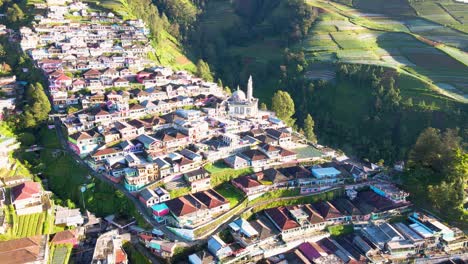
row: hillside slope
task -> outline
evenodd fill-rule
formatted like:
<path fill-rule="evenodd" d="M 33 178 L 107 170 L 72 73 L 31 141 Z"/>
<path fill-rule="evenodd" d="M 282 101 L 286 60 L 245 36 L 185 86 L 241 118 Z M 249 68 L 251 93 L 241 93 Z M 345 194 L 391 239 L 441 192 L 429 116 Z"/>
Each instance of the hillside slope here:
<path fill-rule="evenodd" d="M 412 17 L 408 23 L 403 23 L 397 18 L 388 16 L 372 17 L 361 16 L 367 11 L 355 9 L 348 6 L 318 1 L 310 1 L 317 12 L 315 20 L 304 39 L 298 42 L 290 41 L 282 35 L 274 33 L 272 19 L 280 17 L 285 8 L 279 5 L 261 6 L 256 8 L 266 8 L 256 12 L 263 15 L 253 21 L 245 12 L 239 11 L 238 5 L 249 1 L 238 1 L 221 0 L 209 1 L 199 19 L 188 45 L 193 53 L 207 60 L 224 83 L 233 88 L 240 83 L 242 89 L 250 73 L 254 76 L 255 95 L 268 104 L 273 93 L 279 89 L 288 90 L 296 101 L 296 116 L 299 126 L 307 113 L 312 113 L 316 122 L 316 129 L 320 142 L 343 148 L 362 157 L 391 160 L 401 159 L 422 129 L 428 126 L 442 127 L 466 127 L 466 104 L 458 102 L 465 100 L 464 94 L 468 93 L 467 65 L 465 54 L 457 45 L 464 45 L 465 34 L 445 28 L 453 34 L 446 45 L 435 45 L 427 36 L 440 38 L 442 34 L 439 25 L 421 18 Z M 401 102 L 410 102 L 399 106 L 395 113 L 388 113 L 382 116 L 390 120 L 369 122 L 369 116 L 373 116 L 373 106 L 376 99 L 371 88 L 346 78 L 335 78 L 338 63 L 367 64 L 394 68 L 399 73 L 394 76 Z M 302 75 L 285 75 L 286 67 L 298 67 L 299 64 L 288 65 L 285 54 L 286 49 L 296 54 L 304 53 L 305 61 Z M 409 5 L 407 11 L 395 10 L 390 12 L 404 14 L 409 17 L 417 15 Z M 437 27 L 435 33 L 425 30 L 428 22 Z M 329 80 L 328 84 L 319 86 L 316 79 Z M 404 8 L 400 5 L 392 5 L 395 9 Z M 382 138 L 387 139 L 384 145 Z"/>

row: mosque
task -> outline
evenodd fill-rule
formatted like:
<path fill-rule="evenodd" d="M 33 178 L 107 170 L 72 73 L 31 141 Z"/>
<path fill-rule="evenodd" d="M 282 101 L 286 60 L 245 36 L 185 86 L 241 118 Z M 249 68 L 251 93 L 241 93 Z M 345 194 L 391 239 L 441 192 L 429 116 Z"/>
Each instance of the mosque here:
<path fill-rule="evenodd" d="M 243 91 L 238 88 L 227 101 L 228 105 L 228 110 L 230 115 L 243 118 L 252 117 L 256 117 L 258 114 L 258 99 L 253 97 L 253 85 L 252 76 L 249 77 L 247 88 L 247 96 Z"/>

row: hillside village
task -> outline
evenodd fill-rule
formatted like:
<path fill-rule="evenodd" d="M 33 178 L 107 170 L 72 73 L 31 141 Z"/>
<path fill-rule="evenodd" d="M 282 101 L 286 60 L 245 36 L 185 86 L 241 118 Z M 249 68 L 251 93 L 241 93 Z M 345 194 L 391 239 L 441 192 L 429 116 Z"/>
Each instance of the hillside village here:
<path fill-rule="evenodd" d="M 397 187 L 388 174 L 403 171 L 404 163 L 388 168 L 348 157 L 340 151 L 312 143 L 288 126 L 271 111 L 259 109 L 259 99 L 254 97 L 254 77 L 250 77 L 245 87 L 239 87 L 230 94 L 217 84 L 204 80 L 189 73 L 158 65 L 155 61 L 148 28 L 141 20 L 124 20 L 114 13 L 93 11 L 85 1 L 48 0 L 46 4 L 36 4 L 36 8 L 44 11 L 44 15 L 36 15 L 33 27 L 22 27 L 19 31 L 19 44 L 43 72 L 48 82 L 47 90 L 55 113 L 49 118 L 66 146 L 66 151 L 90 170 L 90 176 L 104 177 L 135 200 L 149 226 L 138 226 L 135 219 L 116 214 L 100 219 L 88 211 L 54 205 L 47 190 L 39 183 L 23 177 L 4 178 L 0 195 L 4 213 L 0 219 L 2 234 L 15 231 L 5 216 L 41 219 L 53 215 L 53 225 L 63 227 L 59 232 L 27 232 L 13 240 L 0 242 L 0 259 L 12 263 L 59 263 L 73 252 L 77 252 L 73 259 L 78 263 L 131 263 L 130 256 L 135 253 L 124 249 L 126 240 L 137 244 L 136 248 L 151 259 L 170 262 L 180 248 L 194 247 L 196 252 L 185 256 L 181 263 L 250 263 L 261 260 L 267 263 L 381 263 L 404 261 L 409 258 L 421 260 L 431 255 L 449 259 L 449 254 L 466 253 L 468 239 L 460 229 L 446 225 L 429 213 L 416 210 L 408 199 L 410 195 Z M 15 101 L 24 86 L 13 76 L 0 79 L 1 91 L 12 91 L 0 103 L 0 108 L 15 112 Z M 11 168 L 7 157 L 20 146 L 14 138 L 0 136 L 0 168 Z"/>

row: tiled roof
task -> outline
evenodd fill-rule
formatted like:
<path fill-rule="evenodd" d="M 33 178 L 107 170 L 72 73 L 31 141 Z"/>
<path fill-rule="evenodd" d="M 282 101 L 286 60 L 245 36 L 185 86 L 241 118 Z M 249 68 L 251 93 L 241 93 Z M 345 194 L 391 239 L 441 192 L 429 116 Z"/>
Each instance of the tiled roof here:
<path fill-rule="evenodd" d="M 14 195 L 14 201 L 28 199 L 32 197 L 34 195 L 41 193 L 41 187 L 39 183 L 33 182 L 26 182 L 14 187 L 12 191 Z"/>
<path fill-rule="evenodd" d="M 281 149 L 280 151 L 280 155 L 283 157 L 296 155 L 296 153 L 292 151 L 282 148 L 279 149 Z"/>
<path fill-rule="evenodd" d="M 228 201 L 223 197 L 219 194 L 217 193 L 213 190 L 207 190 L 209 191 L 204 191 L 193 194 L 194 197 L 205 205 L 210 209 L 215 208 L 228 203 Z"/>
<path fill-rule="evenodd" d="M 274 138 L 283 138 L 290 137 L 290 135 L 291 134 L 287 133 L 274 129 L 267 129 L 266 132 L 268 135 L 273 137 Z"/>
<path fill-rule="evenodd" d="M 244 156 L 252 161 L 265 160 L 269 158 L 264 154 L 258 150 L 248 150 L 243 152 L 242 153 L 243 157 Z"/>
<path fill-rule="evenodd" d="M 202 168 L 199 168 L 199 169 L 185 173 L 185 174 L 187 177 L 191 177 L 199 175 L 207 175 L 209 176 L 208 170 L 207 172 L 206 169 Z"/>
<path fill-rule="evenodd" d="M 309 215 L 308 220 L 311 224 L 316 224 L 325 222 L 324 218 L 315 210 L 311 204 L 306 204 L 305 206 L 304 204 L 303 210 Z"/>
<path fill-rule="evenodd" d="M 245 188 L 251 188 L 256 187 L 261 185 L 261 183 L 256 180 L 253 179 L 249 176 L 243 176 L 233 179 L 233 182 L 235 182 Z"/>
<path fill-rule="evenodd" d="M 106 155 L 117 153 L 121 152 L 122 151 L 114 148 L 107 148 L 105 149 L 99 150 L 92 155 L 92 157 L 96 157 Z"/>
<path fill-rule="evenodd" d="M 32 263 L 40 259 L 41 247 L 44 237 L 42 236 L 34 236 L 32 237 L 24 238 L 0 242 L 0 262 L 3 264 L 31 263 Z"/>
<path fill-rule="evenodd" d="M 280 149 L 272 145 L 265 143 L 264 143 L 260 145 L 260 149 L 261 148 L 267 152 L 279 151 Z"/>
<path fill-rule="evenodd" d="M 64 243 L 68 242 L 68 240 L 76 238 L 76 231 L 74 230 L 67 230 L 59 232 L 56 233 L 51 241 L 53 243 L 57 244 Z"/>
<path fill-rule="evenodd" d="M 327 220 L 335 218 L 343 217 L 343 216 L 339 211 L 339 210 L 334 207 L 330 202 L 326 201 L 322 201 L 322 202 L 315 203 L 313 206 L 320 214 L 325 220 Z"/>
<path fill-rule="evenodd" d="M 183 216 L 197 211 L 197 208 L 189 202 L 185 196 L 184 196 L 167 201 L 166 204 L 172 213 L 177 216 Z"/>
<path fill-rule="evenodd" d="M 287 230 L 299 227 L 299 225 L 293 219 L 289 217 L 287 209 L 284 207 L 276 207 L 278 208 L 274 208 L 266 209 L 265 212 L 281 231 Z"/>

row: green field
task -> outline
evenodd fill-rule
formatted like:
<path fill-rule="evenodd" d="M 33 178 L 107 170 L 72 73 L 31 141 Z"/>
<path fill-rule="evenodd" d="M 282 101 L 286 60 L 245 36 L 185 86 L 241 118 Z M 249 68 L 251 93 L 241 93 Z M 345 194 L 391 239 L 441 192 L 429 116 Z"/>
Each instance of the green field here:
<path fill-rule="evenodd" d="M 244 195 L 242 191 L 239 190 L 229 183 L 225 183 L 215 188 L 217 192 L 227 199 L 230 203 L 230 207 L 232 208 L 238 204 L 244 199 Z"/>
<path fill-rule="evenodd" d="M 60 245 L 56 246 L 52 246 L 50 250 L 50 259 L 49 263 L 52 264 L 65 264 L 69 262 L 69 260 L 72 250 L 73 249 L 71 245 Z"/>
<path fill-rule="evenodd" d="M 354 229 L 353 225 L 337 225 L 333 226 L 329 226 L 327 227 L 327 231 L 333 236 L 338 236 L 352 233 L 354 230 Z"/>
<path fill-rule="evenodd" d="M 251 168 L 247 168 L 241 169 L 236 170 L 229 167 L 222 161 L 218 161 L 214 163 L 206 165 L 204 168 L 211 174 L 211 186 L 217 186 L 225 182 L 238 177 L 240 176 L 247 175 L 253 173 L 253 171 Z"/>
<path fill-rule="evenodd" d="M 354 1 L 354 6 L 362 9 L 351 8 L 353 7 L 317 0 L 308 2 L 326 10 L 315 22 L 306 40 L 293 46 L 295 50 L 304 51 L 310 61 L 346 62 L 347 63 L 372 64 L 400 69 L 421 82 L 427 82 L 425 86 L 431 88 L 433 92 L 441 94 L 463 102 L 468 102 L 468 68 L 466 64 L 467 53 L 463 52 L 460 48 L 468 47 L 468 35 L 429 21 L 416 17 L 416 13 L 409 12 L 413 8 L 408 5 L 392 5 L 398 2 L 403 3 L 407 0 L 391 1 L 391 7 L 385 10 L 385 15 L 370 14 L 363 12 L 376 10 L 381 1 Z M 400 87 L 401 90 L 415 88 L 413 87 Z M 446 43 L 446 45 L 441 45 L 437 43 Z M 435 8 L 441 8 L 437 4 Z"/>
<path fill-rule="evenodd" d="M 45 213 L 35 213 L 37 214 L 32 214 L 17 216 L 15 217 L 16 223 L 14 224 L 13 231 L 14 235 L 18 238 L 34 236 L 35 235 L 39 235 L 43 233 L 43 226 L 45 218 Z"/>

